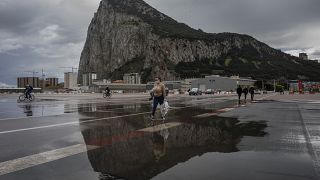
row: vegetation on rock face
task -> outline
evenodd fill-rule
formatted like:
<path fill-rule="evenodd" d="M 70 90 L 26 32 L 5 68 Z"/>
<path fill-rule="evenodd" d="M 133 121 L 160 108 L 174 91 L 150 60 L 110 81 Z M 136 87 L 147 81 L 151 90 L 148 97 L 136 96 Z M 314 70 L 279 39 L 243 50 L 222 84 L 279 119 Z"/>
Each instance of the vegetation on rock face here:
<path fill-rule="evenodd" d="M 137 57 L 129 61 L 124 65 L 119 68 L 112 73 L 111 78 L 113 80 L 122 79 L 124 74 L 127 73 L 138 73 L 136 72 L 143 73 L 145 71 L 143 67 L 143 63 L 142 62 L 144 61 L 145 57 Z"/>
<path fill-rule="evenodd" d="M 217 60 L 207 59 L 199 60 L 195 62 L 181 62 L 175 66 L 175 71 L 179 74 L 181 78 L 185 78 L 202 77 L 205 75 L 214 74 L 218 74 L 231 76 L 232 75 L 248 76 L 252 77 L 256 79 L 278 79 L 282 78 L 289 79 L 296 79 L 298 75 L 302 75 L 303 74 L 312 80 L 319 80 L 319 73 L 316 69 L 320 69 L 319 63 L 308 61 L 300 60 L 298 64 L 293 63 L 289 60 L 271 60 L 267 61 L 263 60 L 262 61 L 254 60 L 247 60 L 244 64 L 243 58 L 233 57 L 228 66 L 225 67 L 226 59 L 222 57 Z M 224 66 L 218 66 L 214 63 L 210 63 L 210 61 L 217 62 L 220 64 L 224 64 Z"/>

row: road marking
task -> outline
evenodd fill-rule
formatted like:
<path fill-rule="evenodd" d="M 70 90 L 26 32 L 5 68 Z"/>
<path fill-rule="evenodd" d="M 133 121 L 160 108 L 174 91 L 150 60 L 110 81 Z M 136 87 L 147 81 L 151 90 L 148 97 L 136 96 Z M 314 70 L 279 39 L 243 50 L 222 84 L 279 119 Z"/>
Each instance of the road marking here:
<path fill-rule="evenodd" d="M 297 102 L 298 110 L 301 120 L 303 129 L 305 134 L 305 138 L 307 142 L 307 147 L 309 151 L 309 152 L 313 158 L 313 160 L 315 171 L 318 177 L 320 177 L 320 164 L 319 157 L 313 146 L 313 144 L 311 139 L 311 135 L 310 135 L 308 127 L 305 121 L 308 121 L 307 117 L 306 119 L 305 117 L 301 110 L 302 110 L 301 105 L 300 106 Z"/>
<path fill-rule="evenodd" d="M 154 126 L 138 130 L 136 131 L 145 132 L 156 132 L 167 129 L 178 126 L 182 125 L 184 123 L 176 122 L 171 122 L 169 123 L 161 124 Z"/>
<path fill-rule="evenodd" d="M 219 112 L 227 112 L 233 110 L 235 108 L 225 108 L 217 110 Z"/>
<path fill-rule="evenodd" d="M 132 132 L 127 135 L 123 136 L 114 136 L 109 139 L 104 140 L 102 144 L 100 139 L 99 142 L 93 141 L 88 141 L 87 145 L 79 144 L 50 151 L 45 152 L 24 157 L 16 159 L 3 162 L 0 163 L 0 176 L 29 168 L 54 161 L 85 152 L 96 149 L 102 146 L 109 145 L 113 142 L 118 141 L 123 141 L 130 138 L 138 137 L 145 134 L 143 132 L 150 132 L 148 133 L 156 132 L 178 126 L 182 125 L 184 123 L 174 122 L 162 124 L 155 126 L 142 129 Z"/>
<path fill-rule="evenodd" d="M 1 121 L 16 120 L 31 119 L 36 118 L 51 117 L 59 116 L 63 116 L 73 114 L 74 114 L 78 111 L 71 112 L 74 110 L 79 110 L 80 108 L 84 108 L 93 107 L 91 106 L 85 106 L 87 107 L 82 107 L 71 109 L 65 109 L 64 112 L 66 113 L 61 114 L 52 115 L 42 116 L 38 116 L 26 117 L 22 117 L 8 118 L 0 119 L 0 123 Z M 107 109 L 109 110 L 113 110 L 126 109 L 128 108 L 113 108 L 111 109 Z M 99 107 L 105 107 L 103 106 L 96 106 Z M 111 111 L 109 112 L 113 112 L 115 111 Z M 136 104 L 131 104 L 134 105 Z M 65 112 L 69 112 L 67 113 Z"/>
<path fill-rule="evenodd" d="M 75 145 L 63 148 L 45 152 L 20 158 L 0 163 L 0 176 L 3 175 L 11 173 L 25 169 L 35 166 L 50 162 L 81 153 L 98 148 L 98 146 L 89 146 L 82 144 L 78 144 L 76 145 Z"/>
<path fill-rule="evenodd" d="M 119 118 L 125 117 L 136 116 L 145 114 L 149 114 L 151 112 L 143 112 L 141 113 L 131 114 L 119 116 L 110 117 L 97 119 L 87 120 L 83 121 L 79 121 L 64 123 L 50 125 L 44 126 L 33 127 L 31 128 L 17 129 L 13 130 L 5 131 L 0 132 L 0 134 L 6 134 L 10 133 L 26 131 L 31 130 L 41 129 L 55 127 L 63 126 L 68 125 L 76 125 L 86 123 L 100 121 Z"/>
<path fill-rule="evenodd" d="M 71 115 L 71 113 L 67 113 L 65 114 L 50 115 L 46 116 L 39 116 L 25 117 L 10 118 L 8 118 L 0 119 L 0 123 L 2 121 L 15 120 L 30 119 L 36 118 L 51 117 L 62 116 Z"/>

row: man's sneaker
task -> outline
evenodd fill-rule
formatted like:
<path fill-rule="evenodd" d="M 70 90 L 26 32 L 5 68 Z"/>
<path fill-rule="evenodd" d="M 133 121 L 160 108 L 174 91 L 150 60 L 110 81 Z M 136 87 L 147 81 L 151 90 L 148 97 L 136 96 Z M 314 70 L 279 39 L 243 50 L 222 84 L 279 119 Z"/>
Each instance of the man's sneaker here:
<path fill-rule="evenodd" d="M 151 115 L 150 118 L 152 120 L 154 120 L 155 119 L 153 115 Z"/>
<path fill-rule="evenodd" d="M 165 120 L 165 116 L 161 115 L 162 120 Z"/>

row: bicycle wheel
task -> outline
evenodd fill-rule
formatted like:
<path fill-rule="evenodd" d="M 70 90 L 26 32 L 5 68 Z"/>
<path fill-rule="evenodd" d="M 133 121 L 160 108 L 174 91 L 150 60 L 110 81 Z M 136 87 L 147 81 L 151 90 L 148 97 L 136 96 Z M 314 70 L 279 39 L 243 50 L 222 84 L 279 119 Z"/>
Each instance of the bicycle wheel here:
<path fill-rule="evenodd" d="M 109 93 L 108 98 L 111 98 L 112 97 L 112 93 Z"/>
<path fill-rule="evenodd" d="M 19 101 L 24 101 L 26 99 L 25 95 L 20 95 L 19 97 Z"/>
<path fill-rule="evenodd" d="M 31 94 L 29 99 L 28 97 L 29 101 L 34 101 L 35 100 L 35 96 L 32 94 Z"/>
<path fill-rule="evenodd" d="M 103 93 L 103 98 L 106 98 L 107 97 L 106 93 Z"/>

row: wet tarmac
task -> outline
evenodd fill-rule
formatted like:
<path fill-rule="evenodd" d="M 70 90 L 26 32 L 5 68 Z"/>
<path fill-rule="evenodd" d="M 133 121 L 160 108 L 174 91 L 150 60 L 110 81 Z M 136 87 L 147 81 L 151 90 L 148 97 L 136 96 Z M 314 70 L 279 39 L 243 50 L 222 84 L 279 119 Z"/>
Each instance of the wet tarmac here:
<path fill-rule="evenodd" d="M 97 97 L 92 98 L 62 97 L 43 96 L 38 98 L 36 102 L 27 102 L 17 103 L 15 96 L 0 96 L 0 180 L 49 179 L 103 180 L 116 179 L 222 179 L 244 179 L 248 180 L 265 179 L 277 179 L 281 180 L 290 179 L 319 179 L 320 132 L 320 103 L 315 100 L 296 100 L 292 101 L 288 98 L 281 99 L 269 94 L 257 97 L 257 101 L 237 104 L 236 96 L 202 96 L 194 97 L 173 95 L 168 98 L 171 108 L 165 120 L 160 119 L 159 109 L 155 121 L 150 121 L 150 113 L 151 103 L 146 95 L 133 96 L 127 97 L 115 96 L 109 100 Z"/>

